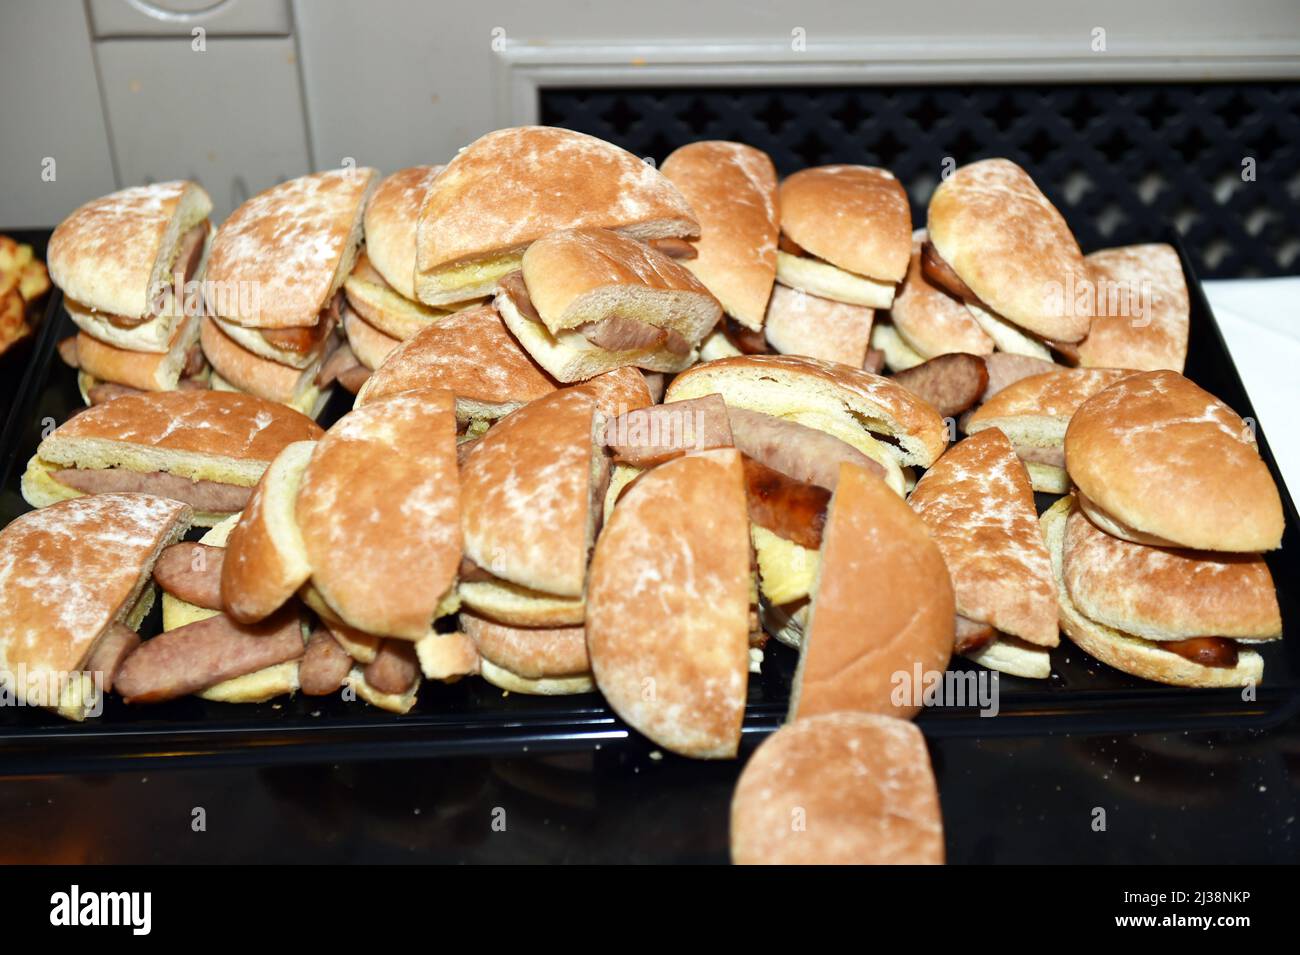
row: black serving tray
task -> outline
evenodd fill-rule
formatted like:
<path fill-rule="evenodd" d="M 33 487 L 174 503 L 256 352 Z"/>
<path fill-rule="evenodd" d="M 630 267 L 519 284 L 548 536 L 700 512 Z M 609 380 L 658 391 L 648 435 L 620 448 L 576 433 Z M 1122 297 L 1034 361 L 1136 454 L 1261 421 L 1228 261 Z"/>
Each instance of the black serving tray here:
<path fill-rule="evenodd" d="M 473 677 L 451 685 L 424 683 L 413 712 L 399 716 L 339 698 L 294 697 L 257 705 L 222 704 L 191 697 L 159 705 L 130 707 L 111 695 L 101 717 L 75 725 L 43 710 L 18 707 L 0 709 L 0 774 L 75 772 L 131 766 L 157 768 L 209 763 L 283 764 L 464 754 L 514 754 L 650 744 L 617 718 L 598 694 L 552 698 L 507 694 Z M 1273 726 L 1300 709 L 1300 642 L 1293 637 L 1264 648 L 1265 680 L 1250 701 L 1237 690 L 1191 690 L 1144 682 L 1093 660 L 1064 639 L 1053 655 L 1052 678 L 1038 682 L 1000 674 L 1000 715 L 985 719 L 972 707 L 929 708 L 917 720 L 930 737 L 1008 737 L 1064 733 L 1149 732 Z M 7 523 L 28 509 L 19 492 L 20 475 L 44 432 L 81 406 L 74 373 L 59 362 L 55 342 L 75 330 L 55 291 L 0 440 L 0 522 Z M 1255 415 L 1192 266 L 1176 237 L 1170 236 L 1182 259 L 1190 293 L 1191 325 L 1187 375 L 1247 418 Z M 772 640 L 760 675 L 751 676 L 744 728 L 748 737 L 773 731 L 784 718 L 797 654 Z M 1300 523 L 1261 426 L 1257 427 L 1260 450 L 1281 491 L 1287 521 L 1282 550 L 1268 555 L 1287 633 L 1300 624 L 1300 612 L 1290 583 L 1300 577 Z M 321 418 L 326 425 L 347 410 L 349 397 L 339 393 Z M 141 631 L 151 635 L 161 627 L 156 609 Z M 954 671 L 980 671 L 960 658 L 951 665 Z M 1040 509 L 1051 501 L 1040 494 Z"/>

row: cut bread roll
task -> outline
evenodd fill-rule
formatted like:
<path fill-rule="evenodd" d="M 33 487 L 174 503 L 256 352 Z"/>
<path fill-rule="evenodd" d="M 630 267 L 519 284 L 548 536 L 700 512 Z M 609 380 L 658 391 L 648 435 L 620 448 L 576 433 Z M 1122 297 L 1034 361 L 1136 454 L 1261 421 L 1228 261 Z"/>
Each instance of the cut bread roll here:
<path fill-rule="evenodd" d="M 1067 222 L 1023 169 L 1007 159 L 988 159 L 962 166 L 937 186 L 928 206 L 927 234 L 938 256 L 970 291 L 976 306 L 971 312 L 1003 351 L 1031 348 L 1034 338 L 1066 343 L 1077 342 L 1086 337 L 1093 315 L 1092 303 L 1078 293 L 1091 287 L 1091 274 Z"/>
<path fill-rule="evenodd" d="M 1182 373 L 1186 359 L 1190 326 L 1188 289 L 1177 250 L 1166 244 L 1145 244 L 1094 251 L 1085 258 L 1096 285 L 1097 309 L 1087 338 L 1079 344 L 1079 364 L 1086 367 L 1119 367 L 1142 371 L 1166 369 Z"/>
<path fill-rule="evenodd" d="M 1041 665 L 1048 657 L 1035 649 L 1055 647 L 1059 642 L 1057 602 L 1049 557 L 1039 527 L 1030 480 L 1007 437 L 995 428 L 971 436 L 951 447 L 921 479 L 908 499 L 941 551 L 953 582 L 957 614 L 983 631 L 964 644 L 959 626 L 957 650 L 996 670 L 1007 666 L 1017 675 L 1048 676 Z M 995 642 L 1004 644 L 999 650 L 989 649 Z"/>
<path fill-rule="evenodd" d="M 580 381 L 613 368 L 630 365 L 650 371 L 676 372 L 692 364 L 699 341 L 717 325 L 722 313 L 718 302 L 690 272 L 669 257 L 641 243 L 602 229 L 556 232 L 533 243 L 523 257 L 521 274 L 506 277 L 497 293 L 496 306 L 512 332 L 539 365 L 561 382 Z"/>
<path fill-rule="evenodd" d="M 423 390 L 397 395 L 350 411 L 319 439 L 303 474 L 294 512 L 311 569 L 311 586 L 340 620 L 369 634 L 415 641 L 425 637 L 453 594 L 461 554 L 460 501 L 452 395 L 444 390 Z"/>
<path fill-rule="evenodd" d="M 212 207 L 210 196 L 197 184 L 186 181 L 172 181 L 125 189 L 82 205 L 58 226 L 51 236 L 46 257 L 51 279 L 82 312 L 134 320 L 120 324 L 135 328 L 126 338 L 116 340 L 107 320 L 86 330 L 113 345 L 138 350 L 165 351 L 172 332 L 171 317 L 156 325 L 157 319 L 141 321 L 158 313 L 159 292 L 173 286 L 173 272 L 186 239 L 198 227 L 205 226 Z"/>
<path fill-rule="evenodd" d="M 317 368 L 337 342 L 337 336 L 334 332 L 340 321 L 338 302 L 332 300 L 327 314 L 321 317 L 321 324 L 310 332 L 313 342 L 306 350 L 296 350 L 281 346 L 269 340 L 260 329 L 243 326 L 227 319 L 217 318 L 210 319 L 223 333 L 240 347 L 258 357 L 299 371 L 310 368 Z"/>
<path fill-rule="evenodd" d="M 389 336 L 367 322 L 349 308 L 345 307 L 343 313 L 343 326 L 349 345 L 358 361 L 364 366 L 372 371 L 380 367 L 389 354 L 401 343 L 399 339 Z"/>
<path fill-rule="evenodd" d="M 496 578 L 483 580 L 462 580 L 458 586 L 458 594 L 464 606 L 491 619 L 513 626 L 526 627 L 559 627 L 580 625 L 585 618 L 585 600 L 581 597 L 563 597 Z"/>
<path fill-rule="evenodd" d="M 1093 620 L 1076 605 L 1068 583 L 1074 559 L 1089 565 L 1084 571 L 1105 575 L 1122 586 L 1107 603 L 1127 628 L 1143 629 L 1142 604 L 1123 605 L 1124 592 L 1136 586 L 1154 587 L 1157 609 L 1182 615 L 1215 610 L 1216 600 L 1205 601 L 1202 580 L 1217 577 L 1223 580 L 1242 576 L 1242 568 L 1222 558 L 1203 564 L 1198 574 L 1196 555 L 1181 555 L 1111 537 L 1090 526 L 1071 495 L 1056 502 L 1041 518 L 1057 584 L 1062 629 L 1069 639 L 1094 658 L 1117 669 L 1154 682 L 1193 687 L 1231 687 L 1253 685 L 1263 680 L 1264 659 L 1242 642 L 1280 638 L 1280 618 L 1274 618 L 1277 600 L 1262 562 L 1246 571 L 1256 578 L 1248 588 L 1230 587 L 1225 597 L 1255 623 L 1251 637 L 1230 640 L 1231 654 L 1211 666 L 1170 649 L 1181 634 L 1162 629 L 1163 640 L 1152 640 L 1157 631 L 1146 628 L 1146 637 Z M 1076 537 L 1080 532 L 1086 537 L 1101 536 L 1085 548 Z"/>
<path fill-rule="evenodd" d="M 829 509 L 817 575 L 791 694 L 788 721 L 844 710 L 912 718 L 920 709 L 920 686 L 906 692 L 907 682 L 945 671 L 953 649 L 955 608 L 953 588 L 943 556 L 921 521 L 881 480 L 861 469 L 845 463 Z"/>
<path fill-rule="evenodd" d="M 763 624 L 781 641 L 798 647 L 806 615 L 801 606 L 808 598 L 819 560 L 826 506 L 845 461 L 877 473 L 875 478 L 900 496 L 906 492 L 911 464 L 932 463 L 947 441 L 947 428 L 931 406 L 894 382 L 857 369 L 805 357 L 758 355 L 724 359 L 693 368 L 675 378 L 666 393 L 665 410 L 683 402 L 721 396 L 731 442 L 747 456 L 745 469 L 752 510 L 752 536 L 765 610 Z"/>
<path fill-rule="evenodd" d="M 212 385 L 213 390 L 242 392 L 285 405 L 313 418 L 320 414 L 332 389 L 321 389 L 316 383 L 321 361 L 300 369 L 259 356 L 242 347 L 227 335 L 211 318 L 206 317 L 201 321 L 200 340 L 205 355 L 213 368 Z"/>
<path fill-rule="evenodd" d="M 123 396 L 92 407 L 65 422 L 42 442 L 22 478 L 23 497 L 35 507 L 86 494 L 115 490 L 153 491 L 189 501 L 195 508 L 194 523 L 207 527 L 241 509 L 263 472 L 286 444 L 318 437 L 322 431 L 311 420 L 288 409 L 249 396 L 210 391 L 190 390 Z"/>
<path fill-rule="evenodd" d="M 965 306 L 980 328 L 994 343 L 998 350 L 1006 353 L 1022 355 L 1044 360 L 1052 360 L 1051 351 L 1043 341 L 1024 332 L 1008 321 L 977 304 L 968 302 Z"/>
<path fill-rule="evenodd" d="M 767 311 L 764 329 L 767 340 L 778 353 L 801 355 L 844 364 L 857 369 L 863 366 L 871 342 L 874 313 L 872 309 L 822 298 L 779 284 L 773 290 Z"/>
<path fill-rule="evenodd" d="M 401 169 L 379 181 L 365 208 L 363 221 L 366 249 L 358 258 L 358 266 L 352 273 L 356 278 L 364 260 L 367 267 L 373 266 L 374 276 L 364 275 L 367 280 L 379 279 L 379 283 L 404 300 L 404 304 L 418 309 L 414 285 L 416 258 L 417 224 L 421 207 L 432 184 L 446 166 L 440 165 L 422 165 Z M 386 328 L 387 333 L 400 338 L 408 337 Z"/>
<path fill-rule="evenodd" d="M 417 702 L 419 682 L 415 683 L 410 690 L 404 693 L 390 693 L 376 688 L 367 681 L 364 670 L 359 667 L 354 667 L 345 680 L 345 685 L 359 698 L 373 706 L 396 714 L 403 715 L 410 712 Z"/>
<path fill-rule="evenodd" d="M 1064 441 L 1066 464 L 1094 521 L 1102 522 L 1109 533 L 1141 543 L 1162 543 L 1196 549 L 1252 553 L 1280 547 L 1284 521 L 1279 491 L 1257 448 L 1253 428 L 1226 405 L 1178 373 L 1154 370 L 1125 377 L 1081 403 L 1074 415 Z"/>
<path fill-rule="evenodd" d="M 963 654 L 969 659 L 989 669 L 1024 678 L 1042 680 L 1050 678 L 1052 665 L 1050 652 L 1046 647 L 1030 643 L 1000 632 L 993 640 Z"/>
<path fill-rule="evenodd" d="M 751 583 L 747 516 L 740 454 L 730 448 L 699 452 L 672 460 L 646 473 L 624 496 L 598 540 L 592 561 L 586 625 L 591 664 L 597 685 L 618 715 L 657 744 L 679 754 L 699 758 L 731 758 L 739 746 L 747 690 Z"/>
<path fill-rule="evenodd" d="M 486 430 L 485 425 L 559 388 L 558 383 L 536 364 L 509 331 L 494 307 L 489 305 L 451 315 L 415 334 L 390 352 L 357 394 L 357 406 L 386 396 L 421 387 L 443 388 L 455 394 L 457 423 L 463 430 L 476 431 Z"/>
<path fill-rule="evenodd" d="M 228 613 L 242 623 L 257 622 L 272 614 L 294 595 L 310 576 L 311 568 L 295 514 L 296 503 L 303 476 L 315 446 L 315 441 L 300 441 L 286 446 L 264 473 L 225 544 L 227 550 L 222 573 L 222 601 Z"/>
<path fill-rule="evenodd" d="M 387 336 L 401 340 L 407 339 L 445 318 L 450 312 L 422 305 L 399 294 L 370 263 L 366 252 L 362 252 L 344 285 L 348 306 L 368 323 Z"/>
<path fill-rule="evenodd" d="M 755 355 L 730 358 L 697 366 L 676 377 L 665 394 L 666 402 L 685 400 L 715 393 L 723 396 L 729 406 L 760 412 L 825 431 L 862 452 L 885 468 L 887 482 L 901 495 L 905 486 L 901 468 L 909 466 L 929 467 L 947 444 L 947 427 L 931 406 L 891 380 L 861 370 L 801 356 Z"/>
<path fill-rule="evenodd" d="M 916 727 L 905 721 L 862 713 L 842 712 L 802 719 L 781 728 L 761 744 L 745 767 L 733 795 L 730 816 L 731 860 L 736 864 L 804 865 L 865 864 L 943 864 L 944 840 L 939 796 L 924 738 Z"/>
<path fill-rule="evenodd" d="M 368 168 L 346 168 L 301 176 L 271 187 L 241 204 L 222 225 L 212 243 L 205 277 L 214 290 L 210 300 L 215 316 L 248 329 L 278 330 L 315 327 L 352 270 L 363 235 L 363 209 L 378 180 L 376 171 Z M 254 287 L 257 294 L 238 294 L 238 289 Z"/>
<path fill-rule="evenodd" d="M 460 619 L 466 635 L 473 641 L 479 655 L 480 674 L 487 682 L 504 690 L 532 695 L 570 695 L 591 692 L 595 687 L 587 650 L 585 629 L 581 626 L 527 628 L 515 627 L 462 611 Z"/>
<path fill-rule="evenodd" d="M 743 354 L 727 337 L 721 329 L 715 329 L 707 334 L 700 344 L 697 354 L 697 363 L 705 363 L 722 358 L 739 356 Z"/>
<path fill-rule="evenodd" d="M 6 690 L 18 704 L 46 707 L 75 722 L 101 712 L 103 680 L 86 671 L 97 647 L 117 625 L 136 631 L 155 600 L 151 571 L 162 550 L 184 537 L 192 519 L 192 508 L 180 502 L 150 495 L 106 493 L 65 501 L 20 516 L 0 531 L 0 673 L 6 674 Z"/>
<path fill-rule="evenodd" d="M 899 333 L 896 327 L 890 322 L 877 321 L 873 325 L 870 342 L 870 347 L 882 353 L 885 368 L 892 372 L 906 371 L 923 363 L 927 359 L 914 349 Z"/>
<path fill-rule="evenodd" d="M 784 179 L 780 188 L 781 229 L 787 243 L 777 257 L 777 278 L 781 283 L 824 298 L 872 308 L 889 308 L 907 269 L 911 240 L 911 215 L 907 195 L 898 180 L 887 170 L 857 165 L 833 165 L 804 169 Z"/>
<path fill-rule="evenodd" d="M 462 632 L 442 633 L 432 632 L 416 643 L 415 647 L 421 671 L 425 678 L 445 682 L 455 682 L 464 676 L 479 673 L 482 662 L 477 649 L 472 640 Z"/>
<path fill-rule="evenodd" d="M 524 126 L 490 132 L 459 152 L 429 187 L 417 223 L 416 297 L 426 304 L 439 306 L 473 300 L 491 294 L 499 279 L 519 268 L 524 251 L 541 236 L 567 229 L 594 228 L 614 230 L 637 240 L 699 236 L 699 225 L 687 201 L 656 168 L 624 150 L 585 134 L 550 127 Z"/>
<path fill-rule="evenodd" d="M 922 266 L 922 246 L 929 239 L 925 228 L 913 232 L 913 245 L 907 275 L 890 310 L 892 324 L 905 343 L 920 356 L 927 359 L 943 354 L 958 352 L 987 356 L 993 352 L 995 343 L 981 327 L 962 301 L 929 281 Z"/>
<path fill-rule="evenodd" d="M 887 309 L 891 306 L 896 290 L 895 283 L 873 280 L 836 267 L 826 262 L 777 250 L 777 280 L 783 285 L 826 299 L 873 309 Z"/>
<path fill-rule="evenodd" d="M 1072 417 L 1089 398 L 1132 373 L 1116 369 L 1062 369 L 1058 371 L 1022 378 L 1009 385 L 987 400 L 965 420 L 965 430 L 972 435 L 990 428 L 1001 430 L 1008 437 L 1028 469 L 1034 490 L 1050 493 L 1066 493 L 1070 486 L 1065 467 L 1064 440 Z"/>
<path fill-rule="evenodd" d="M 515 626 L 568 626 L 582 623 L 588 557 L 598 529 L 609 464 L 597 431 L 601 424 L 593 395 L 581 389 L 565 389 L 545 396 L 508 415 L 474 443 L 461 468 L 461 516 L 465 557 L 475 565 L 479 573 L 462 581 L 459 589 L 463 603 L 486 617 Z"/>
<path fill-rule="evenodd" d="M 133 350 L 112 345 L 83 331 L 77 335 L 77 358 L 79 370 L 92 378 L 146 391 L 170 391 L 176 389 L 185 370 L 191 350 L 199 341 L 200 321 L 199 316 L 192 316 L 175 325 L 165 350 L 160 352 Z"/>
<path fill-rule="evenodd" d="M 179 331 L 202 315 L 202 306 L 192 301 L 187 306 L 177 302 L 170 290 L 164 294 L 162 304 L 152 318 L 142 323 L 121 327 L 105 315 L 91 310 L 81 303 L 64 296 L 64 308 L 82 333 L 107 348 L 139 354 L 165 354 L 173 349 Z"/>
<path fill-rule="evenodd" d="M 660 171 L 681 191 L 700 221 L 700 236 L 693 244 L 696 257 L 684 259 L 683 265 L 700 279 L 731 317 L 748 329 L 760 330 L 775 280 L 777 243 L 780 230 L 776 171 L 769 156 L 760 150 L 741 143 L 721 141 L 700 141 L 678 148 L 664 160 Z"/>

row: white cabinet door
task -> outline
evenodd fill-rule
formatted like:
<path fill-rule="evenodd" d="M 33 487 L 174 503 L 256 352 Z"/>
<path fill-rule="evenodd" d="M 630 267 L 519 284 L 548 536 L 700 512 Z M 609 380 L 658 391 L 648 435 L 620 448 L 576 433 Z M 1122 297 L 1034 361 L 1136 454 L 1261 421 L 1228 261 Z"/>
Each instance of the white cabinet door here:
<path fill-rule="evenodd" d="M 55 225 L 78 205 L 114 189 L 114 177 L 84 9 L 79 3 L 53 3 L 42 0 L 12 0 L 4 6 L 0 27 L 0 164 L 0 229 Z"/>
<path fill-rule="evenodd" d="M 124 185 L 175 178 L 192 178 L 202 183 L 212 196 L 218 221 L 249 196 L 276 183 L 312 170 L 293 40 L 208 37 L 205 52 L 195 51 L 188 35 L 172 39 L 112 40 L 97 43 L 104 98 L 119 178 Z"/>
<path fill-rule="evenodd" d="M 292 30 L 292 21 L 286 0 L 89 0 L 88 6 L 96 38 L 129 36 L 176 35 L 190 36 L 193 27 L 202 26 L 209 35 L 289 35 Z"/>

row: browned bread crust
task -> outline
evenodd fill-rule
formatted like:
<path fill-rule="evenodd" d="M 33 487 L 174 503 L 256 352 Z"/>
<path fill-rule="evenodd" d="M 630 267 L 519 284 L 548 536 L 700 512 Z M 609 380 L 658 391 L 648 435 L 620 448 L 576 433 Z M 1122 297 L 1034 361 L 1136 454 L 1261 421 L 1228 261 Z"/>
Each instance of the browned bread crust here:
<path fill-rule="evenodd" d="M 1173 371 L 1152 371 L 1126 377 L 1085 401 L 1073 415 L 1065 440 L 1066 465 L 1071 478 L 1085 497 L 1115 522 L 1111 530 L 1133 538 L 1145 537 L 1195 549 L 1243 552 L 1268 551 L 1280 546 L 1284 520 L 1278 490 L 1258 451 L 1252 429 L 1224 403 Z"/>
<path fill-rule="evenodd" d="M 736 787 L 731 806 L 731 857 L 735 864 L 942 864 L 945 858 L 942 819 L 936 783 L 923 736 L 914 725 L 901 720 L 862 713 L 843 712 L 802 719 L 785 726 L 764 741 L 748 762 Z"/>
<path fill-rule="evenodd" d="M 694 242 L 698 257 L 682 262 L 719 300 L 726 311 L 745 327 L 756 330 L 763 327 L 765 309 L 775 281 L 777 243 L 780 229 L 776 173 L 770 157 L 759 149 L 740 143 L 723 141 L 700 141 L 678 148 L 664 160 L 660 170 L 681 191 L 700 221 L 700 238 Z"/>
<path fill-rule="evenodd" d="M 597 684 L 617 714 L 656 743 L 672 751 L 697 758 L 729 758 L 737 754 L 746 697 L 751 584 L 749 532 L 740 454 L 731 448 L 687 455 L 650 470 L 630 488 L 615 508 L 593 554 L 586 623 L 591 661 Z"/>

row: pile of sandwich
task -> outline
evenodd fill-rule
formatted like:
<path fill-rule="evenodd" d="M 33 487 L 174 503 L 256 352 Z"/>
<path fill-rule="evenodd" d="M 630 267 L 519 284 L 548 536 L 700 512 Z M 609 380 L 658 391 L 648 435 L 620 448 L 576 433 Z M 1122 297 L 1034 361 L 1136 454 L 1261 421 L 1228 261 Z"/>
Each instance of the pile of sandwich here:
<path fill-rule="evenodd" d="M 209 238 L 207 196 L 192 182 L 129 189 L 76 210 L 50 241 L 49 269 L 81 331 L 64 349 L 89 405 L 43 439 L 22 479 L 31 511 L 0 532 L 0 665 L 20 699 L 82 720 L 112 691 L 133 705 L 193 695 L 231 703 L 339 693 L 400 714 L 414 707 L 422 682 L 479 678 L 509 694 L 601 694 L 624 721 L 662 748 L 696 758 L 738 755 L 750 677 L 773 651 L 798 653 L 787 725 L 762 744 L 744 769 L 732 809 L 732 850 L 736 861 L 943 861 L 943 837 L 935 779 L 915 717 L 923 701 L 899 682 L 945 671 L 954 655 L 1019 678 L 1048 679 L 1061 633 L 1101 663 L 1145 679 L 1186 686 L 1250 686 L 1264 676 L 1256 644 L 1281 638 L 1278 604 L 1263 553 L 1281 546 L 1281 500 L 1247 423 L 1185 378 L 1189 300 L 1177 253 L 1160 244 L 1082 254 L 1062 216 L 1020 167 L 996 158 L 958 168 L 933 192 L 924 229 L 914 230 L 907 193 L 887 170 L 849 164 L 806 169 L 779 181 L 768 156 L 739 142 L 697 142 L 673 152 L 658 169 L 609 143 L 563 129 L 525 127 L 488 133 L 443 166 L 324 172 L 285 182 L 247 201 Z M 337 386 L 356 398 L 327 430 L 315 421 Z M 142 640 L 137 631 L 161 589 L 163 633 Z M 1040 519 L 1034 492 L 1058 497 Z"/>

